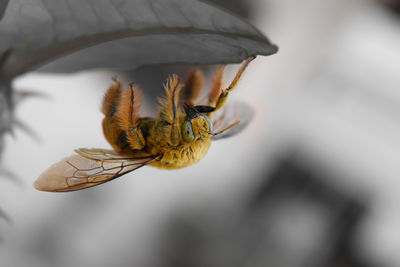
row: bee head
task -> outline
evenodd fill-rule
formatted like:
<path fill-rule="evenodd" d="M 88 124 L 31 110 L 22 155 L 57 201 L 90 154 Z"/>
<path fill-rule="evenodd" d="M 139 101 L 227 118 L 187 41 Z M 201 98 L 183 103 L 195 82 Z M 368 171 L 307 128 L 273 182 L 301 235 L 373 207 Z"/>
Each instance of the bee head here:
<path fill-rule="evenodd" d="M 213 125 L 210 119 L 204 113 L 212 112 L 215 108 L 210 107 L 206 106 L 198 106 L 192 107 L 187 104 L 184 104 L 184 108 L 186 113 L 186 119 L 182 125 L 182 136 L 185 141 L 189 143 L 199 139 L 204 139 L 208 137 L 209 133 L 213 131 Z"/>

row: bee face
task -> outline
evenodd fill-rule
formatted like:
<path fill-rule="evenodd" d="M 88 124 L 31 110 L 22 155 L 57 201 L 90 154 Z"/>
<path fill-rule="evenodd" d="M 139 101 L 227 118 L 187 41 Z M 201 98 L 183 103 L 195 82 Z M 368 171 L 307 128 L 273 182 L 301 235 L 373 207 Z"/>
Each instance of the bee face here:
<path fill-rule="evenodd" d="M 196 140 L 203 139 L 207 138 L 213 130 L 213 126 L 211 120 L 205 115 L 192 108 L 186 110 L 187 113 L 186 120 L 183 122 L 181 132 L 182 130 L 182 136 L 185 142 L 190 143 Z"/>

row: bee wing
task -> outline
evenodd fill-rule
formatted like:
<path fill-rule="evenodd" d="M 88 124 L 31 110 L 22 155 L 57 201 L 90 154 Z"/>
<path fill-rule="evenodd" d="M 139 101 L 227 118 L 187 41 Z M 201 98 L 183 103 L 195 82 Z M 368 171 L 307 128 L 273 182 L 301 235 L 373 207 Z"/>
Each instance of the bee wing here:
<path fill-rule="evenodd" d="M 216 140 L 224 138 L 230 137 L 239 133 L 245 129 L 252 119 L 254 114 L 253 108 L 249 104 L 239 101 L 235 101 L 237 102 L 232 102 L 228 103 L 222 108 L 214 113 L 212 119 L 213 124 L 214 128 L 214 132 L 219 132 L 233 123 L 240 120 L 240 123 L 232 128 L 218 135 L 212 137 L 213 140 Z"/>
<path fill-rule="evenodd" d="M 59 162 L 54 164 L 44 171 L 34 183 L 35 188 L 42 191 L 50 191 L 57 192 L 72 191 L 86 188 L 98 185 L 107 182 L 127 173 L 137 169 L 155 160 L 158 156 L 147 154 L 141 151 L 134 154 L 119 154 L 112 150 L 94 149 L 83 149 L 76 150 L 77 154 L 68 157 L 63 159 Z"/>

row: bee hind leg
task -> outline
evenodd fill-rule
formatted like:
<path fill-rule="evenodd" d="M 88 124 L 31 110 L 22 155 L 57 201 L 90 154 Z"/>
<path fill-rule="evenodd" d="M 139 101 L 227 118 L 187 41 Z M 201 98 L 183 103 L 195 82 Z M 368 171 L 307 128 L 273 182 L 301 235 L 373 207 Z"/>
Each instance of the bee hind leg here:
<path fill-rule="evenodd" d="M 141 101 L 142 95 L 138 86 L 131 83 L 128 88 L 122 91 L 116 106 L 116 111 L 115 115 L 118 126 L 122 131 L 125 136 L 126 141 L 131 149 L 138 150 L 142 149 L 145 145 L 145 140 L 142 131 L 139 126 L 139 112 Z"/>
<path fill-rule="evenodd" d="M 102 111 L 105 116 L 102 123 L 104 135 L 106 139 L 117 152 L 121 152 L 128 147 L 132 149 L 142 149 L 145 144 L 143 136 L 141 131 L 138 127 L 138 113 L 140 101 L 140 92 L 138 87 L 131 84 L 129 89 L 123 90 L 120 82 L 117 78 L 113 78 L 115 83 L 108 89 L 104 97 L 102 108 Z"/>
<path fill-rule="evenodd" d="M 123 131 L 120 129 L 116 115 L 118 102 L 120 98 L 121 94 L 121 84 L 119 80 L 115 77 L 113 77 L 114 84 L 109 87 L 104 96 L 101 109 L 102 112 L 105 116 L 102 122 L 102 126 L 104 135 L 106 139 L 110 144 L 117 152 L 121 152 L 124 146 L 121 141 L 123 136 L 122 137 Z"/>

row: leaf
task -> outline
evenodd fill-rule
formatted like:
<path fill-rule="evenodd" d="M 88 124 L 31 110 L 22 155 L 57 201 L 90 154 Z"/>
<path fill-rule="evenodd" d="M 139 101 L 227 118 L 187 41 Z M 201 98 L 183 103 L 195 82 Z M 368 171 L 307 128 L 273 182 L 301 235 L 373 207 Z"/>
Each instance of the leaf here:
<path fill-rule="evenodd" d="M 4 14 L 6 8 L 9 2 L 9 0 L 0 0 L 0 20 L 1 20 Z"/>
<path fill-rule="evenodd" d="M 170 63 L 210 64 L 239 62 L 253 55 L 269 55 L 277 52 L 277 47 L 269 42 L 267 38 L 251 25 L 230 13 L 215 6 L 199 0 L 12 0 L 0 24 L 0 54 L 4 54 L 7 50 L 11 51 L 0 70 L 0 77 L 10 79 L 25 72 L 36 69 L 53 72 L 72 72 L 88 69 L 107 68 L 127 70 L 133 70 L 142 65 Z"/>

